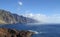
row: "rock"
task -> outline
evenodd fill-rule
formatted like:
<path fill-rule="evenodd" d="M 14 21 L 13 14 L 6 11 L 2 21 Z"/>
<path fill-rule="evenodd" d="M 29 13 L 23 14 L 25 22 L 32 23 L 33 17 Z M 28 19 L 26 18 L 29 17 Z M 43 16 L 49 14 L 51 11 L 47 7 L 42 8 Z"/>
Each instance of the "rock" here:
<path fill-rule="evenodd" d="M 25 17 L 21 15 L 13 14 L 10 12 L 5 10 L 1 10 L 0 8 L 0 24 L 12 24 L 21 23 L 25 23 L 23 24 L 27 23 L 31 23 L 38 22 L 36 20 L 26 17 Z"/>
<path fill-rule="evenodd" d="M 28 31 L 20 31 L 19 34 L 20 37 L 30 37 L 35 33 Z M 17 36 L 18 36 L 18 35 L 17 34 Z"/>
<path fill-rule="evenodd" d="M 30 37 L 35 33 L 33 32 L 22 30 L 18 31 L 20 30 L 10 29 L 4 28 L 0 28 L 0 37 Z"/>

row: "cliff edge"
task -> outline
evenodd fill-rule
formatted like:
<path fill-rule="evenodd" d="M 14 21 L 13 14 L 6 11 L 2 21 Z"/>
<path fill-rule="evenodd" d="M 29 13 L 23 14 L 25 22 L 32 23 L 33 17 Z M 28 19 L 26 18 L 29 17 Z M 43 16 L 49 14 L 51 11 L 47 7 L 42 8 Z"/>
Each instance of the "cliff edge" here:
<path fill-rule="evenodd" d="M 0 37 L 33 37 L 31 36 L 35 33 L 33 32 L 27 31 L 21 30 L 23 31 L 20 31 L 13 29 L 1 28 L 0 29 Z"/>
<path fill-rule="evenodd" d="M 26 17 L 25 17 L 21 15 L 13 14 L 10 12 L 5 10 L 1 10 L 0 8 L 0 24 L 10 24 L 23 23 L 33 23 L 38 22 L 36 20 Z"/>

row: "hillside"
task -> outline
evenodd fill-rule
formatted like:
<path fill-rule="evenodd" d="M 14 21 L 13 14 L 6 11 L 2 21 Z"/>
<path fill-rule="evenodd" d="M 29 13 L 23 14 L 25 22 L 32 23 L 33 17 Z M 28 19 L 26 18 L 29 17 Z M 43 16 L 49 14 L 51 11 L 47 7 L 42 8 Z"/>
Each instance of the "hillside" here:
<path fill-rule="evenodd" d="M 10 24 L 23 23 L 33 23 L 38 22 L 36 20 L 29 18 L 25 17 L 20 15 L 20 16 L 16 14 L 12 14 L 11 12 L 5 10 L 1 10 L 0 8 L 0 24 Z"/>
<path fill-rule="evenodd" d="M 22 30 L 11 29 L 5 28 L 0 28 L 0 37 L 30 37 L 34 34 L 36 34 L 34 32 Z"/>

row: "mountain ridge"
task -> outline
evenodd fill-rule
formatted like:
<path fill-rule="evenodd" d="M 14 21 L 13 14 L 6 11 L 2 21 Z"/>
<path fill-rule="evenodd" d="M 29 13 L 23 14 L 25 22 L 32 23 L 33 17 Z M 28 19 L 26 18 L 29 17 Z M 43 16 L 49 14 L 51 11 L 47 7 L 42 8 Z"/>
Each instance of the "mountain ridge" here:
<path fill-rule="evenodd" d="M 21 15 L 14 14 L 8 11 L 0 9 L 0 24 L 10 24 L 23 23 L 33 23 L 37 22 L 37 21 L 31 18 L 25 17 Z"/>

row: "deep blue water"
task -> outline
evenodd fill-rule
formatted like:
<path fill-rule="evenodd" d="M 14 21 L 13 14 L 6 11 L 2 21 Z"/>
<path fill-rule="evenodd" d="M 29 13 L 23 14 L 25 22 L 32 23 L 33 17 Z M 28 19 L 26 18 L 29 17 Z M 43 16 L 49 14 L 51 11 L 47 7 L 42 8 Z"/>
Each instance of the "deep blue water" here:
<path fill-rule="evenodd" d="M 36 34 L 32 36 L 34 37 L 60 37 L 60 24 L 49 24 L 45 25 L 47 24 L 43 25 L 39 25 L 35 24 L 37 25 L 32 25 L 20 24 L 15 24 L 11 25 L 1 25 L 0 27 L 9 28 L 14 29 L 14 28 L 18 30 L 31 30 L 39 32 L 39 34 Z M 40 32 L 41 32 L 41 33 L 40 34 Z"/>

